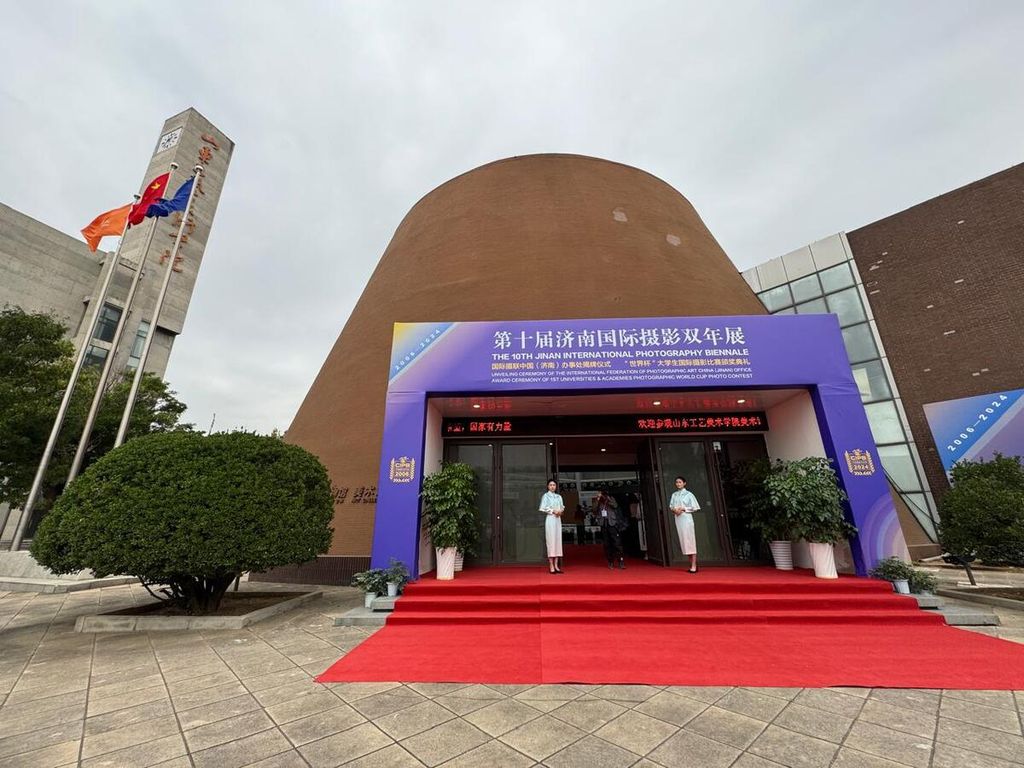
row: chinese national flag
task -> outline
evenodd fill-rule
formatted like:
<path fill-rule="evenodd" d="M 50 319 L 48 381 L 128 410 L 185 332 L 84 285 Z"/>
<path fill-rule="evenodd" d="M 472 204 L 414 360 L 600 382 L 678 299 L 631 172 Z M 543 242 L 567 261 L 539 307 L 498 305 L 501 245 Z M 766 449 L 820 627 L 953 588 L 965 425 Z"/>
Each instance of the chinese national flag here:
<path fill-rule="evenodd" d="M 133 206 L 129 204 L 101 214 L 81 231 L 91 251 L 95 253 L 102 237 L 109 235 L 120 235 L 124 230 L 131 210 Z"/>
<path fill-rule="evenodd" d="M 143 221 L 150 205 L 156 202 L 161 198 L 169 180 L 169 172 L 155 178 L 146 188 L 138 202 L 131 206 L 131 210 L 127 219 L 131 225 L 137 225 Z"/>

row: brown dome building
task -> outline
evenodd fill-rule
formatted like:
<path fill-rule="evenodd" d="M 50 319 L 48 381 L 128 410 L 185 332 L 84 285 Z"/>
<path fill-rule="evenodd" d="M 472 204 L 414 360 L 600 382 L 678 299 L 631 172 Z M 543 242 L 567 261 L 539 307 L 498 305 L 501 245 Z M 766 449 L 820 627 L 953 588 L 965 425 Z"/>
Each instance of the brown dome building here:
<path fill-rule="evenodd" d="M 367 565 L 373 539 L 385 406 L 394 324 L 442 321 L 505 321 L 612 318 L 763 315 L 767 312 L 687 200 L 667 183 L 639 169 L 596 158 L 553 154 L 509 158 L 485 165 L 448 181 L 422 198 L 402 221 L 287 432 L 287 439 L 316 453 L 328 469 L 336 492 L 335 537 L 329 555 L 296 569 L 277 569 L 270 578 L 339 583 Z M 572 457 L 573 488 L 567 490 L 578 509 L 583 532 L 589 477 L 603 474 L 606 483 L 621 483 L 625 500 L 638 489 L 623 460 L 614 465 L 581 457 L 604 454 L 637 455 L 633 440 L 600 449 L 576 438 L 558 446 L 559 454 Z M 621 414 L 640 410 L 637 400 L 617 404 L 611 391 L 606 401 L 591 400 L 592 414 Z M 733 533 L 719 531 L 727 560 L 756 557 Z M 442 418 L 465 418 L 473 413 L 466 402 L 450 400 Z M 523 406 L 513 397 L 504 416 L 538 415 L 537 405 Z M 746 403 L 764 410 L 783 402 L 768 391 Z M 730 490 L 710 479 L 708 492 L 724 507 Z M 743 397 L 717 406 L 743 410 Z M 565 480 L 567 463 L 547 467 Z M 580 416 L 580 407 L 558 412 Z M 708 458 L 709 476 L 717 472 Z M 492 493 L 500 505 L 501 488 Z M 483 515 L 490 498 L 480 502 Z"/>

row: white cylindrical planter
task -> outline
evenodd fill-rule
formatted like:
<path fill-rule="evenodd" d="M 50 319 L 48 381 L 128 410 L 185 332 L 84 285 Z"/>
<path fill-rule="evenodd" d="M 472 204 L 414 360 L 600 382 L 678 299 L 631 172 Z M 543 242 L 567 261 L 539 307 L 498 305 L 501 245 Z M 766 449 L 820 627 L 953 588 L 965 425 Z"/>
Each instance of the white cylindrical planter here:
<path fill-rule="evenodd" d="M 893 583 L 895 591 L 899 594 L 909 595 L 910 593 L 909 580 L 905 579 L 895 579 Z"/>
<path fill-rule="evenodd" d="M 437 580 L 454 580 L 455 560 L 457 551 L 455 547 L 447 548 L 436 548 L 437 563 L 436 576 Z"/>
<path fill-rule="evenodd" d="M 791 541 L 786 540 L 784 541 L 770 541 L 769 546 L 776 568 L 780 570 L 793 570 L 792 545 Z"/>
<path fill-rule="evenodd" d="M 793 543 L 793 563 L 796 568 L 813 568 L 813 561 L 810 554 L 808 542 L 802 538 Z"/>
<path fill-rule="evenodd" d="M 387 582 L 387 597 L 395 597 L 398 595 L 399 587 L 399 582 Z"/>
<path fill-rule="evenodd" d="M 454 571 L 459 572 L 463 570 L 464 562 L 464 553 L 461 551 L 457 551 L 455 560 Z"/>
<path fill-rule="evenodd" d="M 808 545 L 815 575 L 817 578 L 835 579 L 839 577 L 836 568 L 833 545 L 828 543 L 823 543 L 809 542 Z"/>
<path fill-rule="evenodd" d="M 364 607 L 368 609 L 372 608 L 372 604 L 373 600 L 377 598 L 377 593 L 373 592 L 366 592 L 364 595 Z"/>

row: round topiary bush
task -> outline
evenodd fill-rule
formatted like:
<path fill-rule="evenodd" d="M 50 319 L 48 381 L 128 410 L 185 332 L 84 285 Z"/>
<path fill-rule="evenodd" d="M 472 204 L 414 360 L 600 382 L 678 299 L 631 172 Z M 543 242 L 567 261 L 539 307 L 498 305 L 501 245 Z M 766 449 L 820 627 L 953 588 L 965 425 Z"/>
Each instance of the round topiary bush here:
<path fill-rule="evenodd" d="M 137 576 L 146 584 L 165 584 L 170 597 L 195 614 L 216 611 L 223 595 L 238 574 L 308 561 L 329 549 L 333 508 L 328 475 L 320 461 L 306 450 L 273 437 L 242 433 L 202 434 L 179 432 L 138 437 L 104 456 L 67 487 L 37 531 L 30 550 L 37 561 L 59 574 L 91 569 L 100 577 L 122 573 Z"/>

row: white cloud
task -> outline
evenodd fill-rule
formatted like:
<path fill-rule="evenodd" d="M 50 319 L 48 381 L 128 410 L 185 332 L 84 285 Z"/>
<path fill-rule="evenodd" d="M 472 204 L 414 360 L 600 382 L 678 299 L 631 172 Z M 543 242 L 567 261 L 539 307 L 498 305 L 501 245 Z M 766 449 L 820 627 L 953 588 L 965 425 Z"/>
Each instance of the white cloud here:
<path fill-rule="evenodd" d="M 687 195 L 740 269 L 843 229 L 851 229 L 1023 160 L 1024 58 L 1018 38 L 1024 11 L 1019 2 L 734 2 L 730 3 L 636 2 L 179 2 L 169 5 L 85 1 L 73 3 L 9 3 L 0 32 L 0 200 L 70 233 L 137 184 L 163 118 L 193 105 L 235 140 L 237 148 L 184 333 L 177 342 L 167 378 L 190 406 L 188 419 L 205 427 L 216 411 L 218 427 L 286 428 L 399 221 L 418 198 L 457 173 L 504 156 L 551 151 L 598 155 L 649 170 Z"/>

